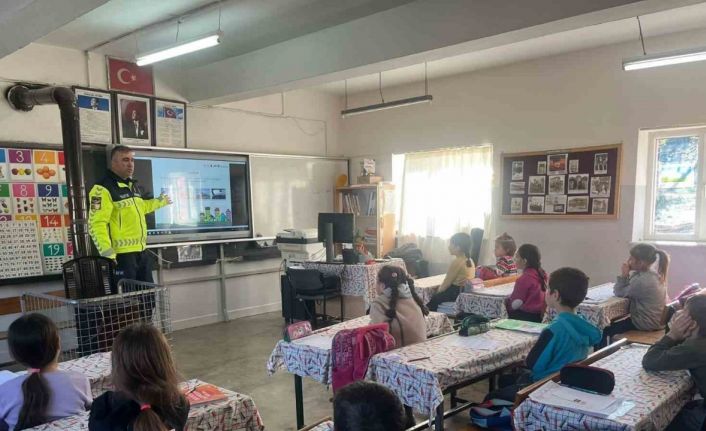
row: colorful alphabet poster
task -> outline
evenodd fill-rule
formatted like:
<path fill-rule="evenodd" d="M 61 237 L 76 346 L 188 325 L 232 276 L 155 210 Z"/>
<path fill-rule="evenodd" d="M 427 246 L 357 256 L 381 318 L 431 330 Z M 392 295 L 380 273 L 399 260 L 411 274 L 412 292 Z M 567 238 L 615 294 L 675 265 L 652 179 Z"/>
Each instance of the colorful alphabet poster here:
<path fill-rule="evenodd" d="M 70 243 L 69 232 L 70 219 L 68 211 L 67 193 L 63 152 L 47 149 L 0 148 L 0 279 L 19 278 L 46 275 L 61 274 L 63 263 L 72 257 L 73 248 Z"/>

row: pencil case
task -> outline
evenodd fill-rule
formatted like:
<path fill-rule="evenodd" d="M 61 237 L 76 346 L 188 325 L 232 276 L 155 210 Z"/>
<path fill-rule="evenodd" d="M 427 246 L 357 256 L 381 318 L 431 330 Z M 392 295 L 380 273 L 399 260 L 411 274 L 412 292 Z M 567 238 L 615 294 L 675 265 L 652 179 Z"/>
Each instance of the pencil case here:
<path fill-rule="evenodd" d="M 575 364 L 571 364 L 563 367 L 560 371 L 560 379 L 561 383 L 567 386 L 600 394 L 607 395 L 611 394 L 615 385 L 615 375 L 609 370 L 585 365 Z"/>
<path fill-rule="evenodd" d="M 285 341 L 289 342 L 306 336 L 312 334 L 312 329 L 310 321 L 301 321 L 289 325 L 285 327 L 283 337 Z"/>

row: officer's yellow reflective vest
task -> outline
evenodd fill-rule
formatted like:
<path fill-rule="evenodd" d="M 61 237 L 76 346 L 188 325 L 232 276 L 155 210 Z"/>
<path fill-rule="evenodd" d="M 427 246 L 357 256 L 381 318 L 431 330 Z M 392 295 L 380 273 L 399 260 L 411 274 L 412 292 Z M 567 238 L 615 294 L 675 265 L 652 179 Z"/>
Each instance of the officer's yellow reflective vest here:
<path fill-rule="evenodd" d="M 161 197 L 154 199 L 143 199 L 141 191 L 135 180 L 128 179 L 124 180 L 109 171 L 107 176 L 100 182 L 93 186 L 89 194 L 89 232 L 92 239 L 101 256 L 115 259 L 116 254 L 142 251 L 146 248 L 147 229 L 145 215 L 167 205 L 167 200 Z"/>

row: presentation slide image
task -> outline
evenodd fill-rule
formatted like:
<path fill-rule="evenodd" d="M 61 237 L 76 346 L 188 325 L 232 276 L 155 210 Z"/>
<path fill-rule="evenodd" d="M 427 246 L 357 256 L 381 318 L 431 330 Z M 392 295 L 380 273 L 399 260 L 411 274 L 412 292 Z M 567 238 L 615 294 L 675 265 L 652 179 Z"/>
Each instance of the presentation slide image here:
<path fill-rule="evenodd" d="M 151 165 L 153 191 L 168 195 L 173 199 L 173 204 L 155 213 L 155 229 L 182 229 L 207 227 L 228 227 L 232 225 L 231 191 L 229 162 L 187 159 L 153 158 Z"/>

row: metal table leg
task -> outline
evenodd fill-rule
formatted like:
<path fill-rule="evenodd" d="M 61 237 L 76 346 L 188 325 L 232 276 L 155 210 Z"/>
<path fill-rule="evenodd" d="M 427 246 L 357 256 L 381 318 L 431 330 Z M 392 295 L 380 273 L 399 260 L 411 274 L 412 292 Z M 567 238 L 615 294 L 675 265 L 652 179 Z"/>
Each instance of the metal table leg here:
<path fill-rule="evenodd" d="M 297 427 L 298 430 L 304 427 L 303 397 L 302 377 L 294 374 L 295 404 Z"/>
<path fill-rule="evenodd" d="M 444 429 L 444 418 L 445 414 L 444 407 L 444 402 L 442 401 L 436 409 L 436 412 L 434 422 L 434 430 L 437 431 L 443 431 Z"/>

